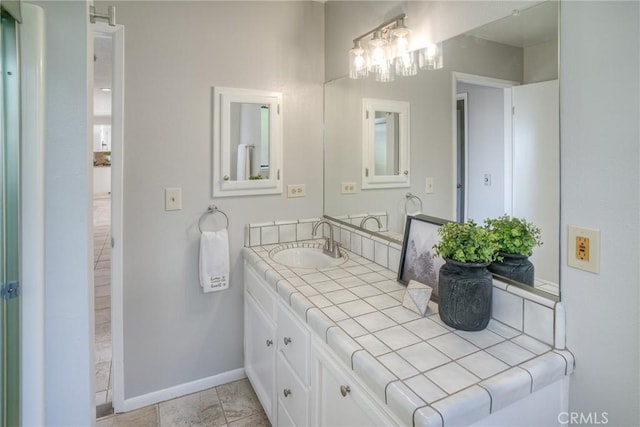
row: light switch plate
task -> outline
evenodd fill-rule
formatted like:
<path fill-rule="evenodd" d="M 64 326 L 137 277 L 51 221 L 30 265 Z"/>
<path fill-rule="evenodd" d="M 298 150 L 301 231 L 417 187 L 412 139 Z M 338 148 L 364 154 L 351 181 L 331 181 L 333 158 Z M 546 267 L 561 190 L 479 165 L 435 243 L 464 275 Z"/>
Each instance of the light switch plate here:
<path fill-rule="evenodd" d="M 594 273 L 599 274 L 600 250 L 600 230 L 584 227 L 568 225 L 568 252 L 567 254 L 568 266 Z"/>
<path fill-rule="evenodd" d="M 425 191 L 427 194 L 431 194 L 434 193 L 434 178 L 432 177 L 426 177 L 425 184 Z"/>
<path fill-rule="evenodd" d="M 182 210 L 182 201 L 181 188 L 165 188 L 165 211 Z"/>

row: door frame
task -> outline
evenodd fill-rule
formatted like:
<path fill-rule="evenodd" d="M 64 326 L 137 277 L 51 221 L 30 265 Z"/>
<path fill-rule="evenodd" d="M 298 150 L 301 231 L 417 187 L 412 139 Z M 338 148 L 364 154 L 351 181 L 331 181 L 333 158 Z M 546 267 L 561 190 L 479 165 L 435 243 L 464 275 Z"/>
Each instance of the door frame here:
<path fill-rule="evenodd" d="M 463 101 L 464 107 L 463 121 L 464 123 L 464 138 L 463 142 L 464 150 L 464 181 L 463 185 L 464 193 L 463 192 L 464 204 L 463 221 L 466 221 L 468 217 L 468 184 L 469 166 L 468 131 L 468 95 L 465 91 L 464 93 L 456 94 L 455 100 L 456 102 L 454 106 L 457 112 L 457 101 Z M 456 180 L 454 183 L 456 187 L 458 191 L 458 170 L 460 167 L 458 160 L 459 158 L 457 150 L 459 145 L 457 137 L 457 132 L 458 128 L 457 123 L 457 113 L 456 115 L 456 127 L 455 125 L 456 133 L 456 151 L 455 155 L 456 167 Z M 456 190 L 455 195 L 456 204 L 455 213 L 455 217 L 457 221 L 459 215 L 457 203 L 458 195 Z"/>
<path fill-rule="evenodd" d="M 109 35 L 112 39 L 113 45 L 112 82 L 111 151 L 111 231 L 112 243 L 111 266 L 111 320 L 112 342 L 113 389 L 113 396 L 112 403 L 115 413 L 124 412 L 124 362 L 123 291 L 123 171 L 124 129 L 124 52 L 125 28 L 121 25 L 110 26 L 105 23 L 97 22 L 92 25 L 93 35 Z M 93 57 L 87 59 L 93 62 Z"/>
<path fill-rule="evenodd" d="M 451 89 L 452 93 L 452 104 L 451 109 L 452 119 L 452 182 L 457 183 L 457 110 L 456 106 L 457 96 L 457 82 L 497 88 L 505 89 L 505 106 L 504 111 L 505 117 L 504 124 L 505 128 L 504 135 L 505 157 L 505 177 L 512 176 L 513 171 L 512 161 L 513 146 L 512 129 L 512 114 L 511 87 L 520 85 L 520 82 L 479 75 L 457 72 L 452 72 L 452 85 Z M 505 184 L 505 212 L 510 213 L 512 209 L 512 186 Z M 457 188 L 454 184 L 452 196 L 452 218 L 457 218 Z M 465 189 L 465 220 L 467 216 L 468 202 L 468 189 Z M 467 153 L 467 157 L 466 168 L 468 168 L 468 145 L 466 145 Z M 468 102 L 465 109 L 465 115 L 468 115 Z M 468 125 L 465 129 L 468 136 Z M 465 181 L 469 180 L 466 173 Z M 467 139 L 464 144 L 468 144 Z"/>

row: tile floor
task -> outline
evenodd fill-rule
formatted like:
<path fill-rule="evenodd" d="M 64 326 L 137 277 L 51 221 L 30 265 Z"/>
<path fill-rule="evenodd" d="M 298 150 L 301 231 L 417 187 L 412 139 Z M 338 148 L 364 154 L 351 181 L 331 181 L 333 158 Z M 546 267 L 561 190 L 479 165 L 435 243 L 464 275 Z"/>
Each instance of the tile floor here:
<path fill-rule="evenodd" d="M 123 414 L 112 415 L 98 420 L 96 427 L 163 427 L 186 426 L 223 426 L 234 427 L 263 426 L 270 427 L 271 425 L 263 410 L 255 393 L 247 379 L 243 379 L 182 397 L 152 405 Z"/>
<path fill-rule="evenodd" d="M 94 219 L 94 278 L 95 310 L 95 346 L 96 352 L 95 356 L 96 364 L 95 368 L 96 376 L 96 404 L 99 416 L 111 411 L 112 391 L 112 350 L 111 327 L 111 275 L 110 214 L 111 202 L 109 193 L 108 194 L 94 195 L 93 209 Z"/>

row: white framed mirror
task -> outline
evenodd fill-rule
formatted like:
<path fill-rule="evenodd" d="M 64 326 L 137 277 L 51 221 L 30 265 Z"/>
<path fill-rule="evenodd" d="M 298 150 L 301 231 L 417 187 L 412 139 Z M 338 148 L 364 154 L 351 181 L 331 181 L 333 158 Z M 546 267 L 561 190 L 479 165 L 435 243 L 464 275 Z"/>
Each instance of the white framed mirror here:
<path fill-rule="evenodd" d="M 282 93 L 278 92 L 237 88 L 215 87 L 213 91 L 213 197 L 241 196 L 282 193 L 283 172 L 282 165 Z"/>
<path fill-rule="evenodd" d="M 363 98 L 363 143 L 362 150 L 363 156 L 362 189 L 399 188 L 410 186 L 410 148 L 409 133 L 410 107 L 409 102 Z"/>

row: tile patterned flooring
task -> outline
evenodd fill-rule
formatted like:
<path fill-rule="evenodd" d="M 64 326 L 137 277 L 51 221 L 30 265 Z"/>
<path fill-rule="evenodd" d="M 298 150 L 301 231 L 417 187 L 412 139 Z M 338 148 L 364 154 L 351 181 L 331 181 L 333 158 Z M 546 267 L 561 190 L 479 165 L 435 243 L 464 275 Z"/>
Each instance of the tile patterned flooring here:
<path fill-rule="evenodd" d="M 230 427 L 253 426 L 271 426 L 248 380 L 244 379 L 126 413 L 111 415 L 112 390 L 112 379 L 111 300 L 110 270 L 111 264 L 110 227 L 110 195 L 94 195 L 94 282 L 95 290 L 96 384 L 97 427 L 129 427 L 156 426 L 160 427 L 187 426 L 226 426 Z"/>
<path fill-rule="evenodd" d="M 243 379 L 182 397 L 152 405 L 126 413 L 109 416 L 98 420 L 96 427 L 142 427 L 210 426 L 247 427 L 251 426 L 260 427 L 270 427 L 271 425 L 263 410 L 255 393 L 247 379 Z"/>

